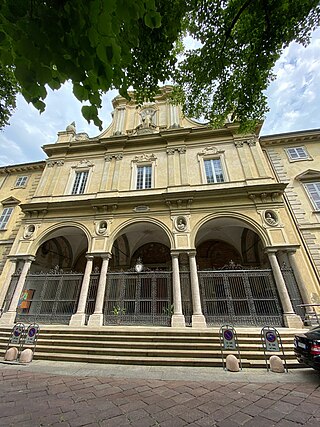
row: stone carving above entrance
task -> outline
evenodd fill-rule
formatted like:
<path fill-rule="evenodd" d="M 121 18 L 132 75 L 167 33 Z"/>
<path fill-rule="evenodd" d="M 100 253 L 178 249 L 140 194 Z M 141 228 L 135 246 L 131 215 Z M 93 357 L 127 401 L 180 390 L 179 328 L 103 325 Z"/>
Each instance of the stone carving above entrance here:
<path fill-rule="evenodd" d="M 153 133 L 156 129 L 157 128 L 156 123 L 156 110 L 153 106 L 149 106 L 147 107 L 142 109 L 139 113 L 140 118 L 141 122 L 137 127 L 136 130 L 137 134 L 144 134 Z"/>

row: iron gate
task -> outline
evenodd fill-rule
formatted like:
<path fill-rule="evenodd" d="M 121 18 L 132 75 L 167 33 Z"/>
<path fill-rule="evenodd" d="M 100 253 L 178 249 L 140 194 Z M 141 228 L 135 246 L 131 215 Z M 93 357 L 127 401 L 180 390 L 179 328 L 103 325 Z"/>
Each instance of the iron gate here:
<path fill-rule="evenodd" d="M 18 304 L 16 321 L 27 323 L 37 322 L 41 322 L 45 324 L 68 324 L 72 315 L 76 312 L 83 276 L 83 274 L 75 273 L 66 273 L 57 268 L 47 273 L 31 274 L 27 275 L 24 287 Z"/>
<path fill-rule="evenodd" d="M 107 278 L 107 286 L 104 305 L 104 324 L 121 324 L 128 325 L 132 324 L 149 325 L 161 325 L 166 326 L 170 325 L 172 310 L 171 272 L 156 271 L 154 272 L 144 272 L 138 273 L 130 272 L 108 273 Z"/>
<path fill-rule="evenodd" d="M 236 270 L 202 271 L 198 272 L 203 311 L 205 317 L 208 325 L 217 325 L 227 323 L 244 326 L 248 325 L 255 326 L 269 324 L 267 325 L 283 326 L 283 320 L 281 306 L 271 270 Z"/>

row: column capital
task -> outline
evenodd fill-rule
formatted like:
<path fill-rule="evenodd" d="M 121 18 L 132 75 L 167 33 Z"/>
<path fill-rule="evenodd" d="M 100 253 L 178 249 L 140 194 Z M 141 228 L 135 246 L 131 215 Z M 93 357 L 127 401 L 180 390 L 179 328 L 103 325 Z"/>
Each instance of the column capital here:
<path fill-rule="evenodd" d="M 102 254 L 100 256 L 103 260 L 105 259 L 109 259 L 109 261 L 112 257 L 112 254 L 109 252 Z"/>
<path fill-rule="evenodd" d="M 18 260 L 17 256 L 15 255 L 9 255 L 8 254 L 7 259 L 12 262 L 17 262 Z"/>
<path fill-rule="evenodd" d="M 268 246 L 264 248 L 265 253 L 275 253 L 279 252 L 294 253 L 300 248 L 300 245 L 279 245 L 277 246 Z"/>
<path fill-rule="evenodd" d="M 180 253 L 180 251 L 174 250 L 171 251 L 171 256 L 174 258 L 179 257 Z"/>
<path fill-rule="evenodd" d="M 94 258 L 94 254 L 86 254 L 85 257 L 88 261 L 95 259 Z"/>
<path fill-rule="evenodd" d="M 275 247 L 265 247 L 264 250 L 265 253 L 270 254 L 276 254 L 278 251 L 279 250 Z"/>
<path fill-rule="evenodd" d="M 300 247 L 300 245 L 292 245 L 288 247 L 286 247 L 285 252 L 287 252 L 289 255 L 292 254 L 296 253 L 297 251 Z"/>
<path fill-rule="evenodd" d="M 197 251 L 195 250 L 191 250 L 187 251 L 187 252 L 190 257 L 195 257 L 197 253 Z"/>
<path fill-rule="evenodd" d="M 15 255 L 13 260 L 16 261 L 32 262 L 35 261 L 36 257 L 33 255 Z"/>

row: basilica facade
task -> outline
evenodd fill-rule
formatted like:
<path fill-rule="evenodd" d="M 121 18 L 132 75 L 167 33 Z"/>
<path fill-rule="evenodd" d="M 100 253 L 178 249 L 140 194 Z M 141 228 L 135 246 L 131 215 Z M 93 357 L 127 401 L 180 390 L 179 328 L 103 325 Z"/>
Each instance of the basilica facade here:
<path fill-rule="evenodd" d="M 268 324 L 276 326 L 302 327 L 305 312 L 301 304 L 319 303 L 319 284 L 315 253 L 317 241 L 310 251 L 288 198 L 288 182 L 279 172 L 279 163 L 271 151 L 276 149 L 285 153 L 278 138 L 259 138 L 260 127 L 251 135 L 240 134 L 237 123 L 226 123 L 221 129 L 213 129 L 184 117 L 179 106 L 169 103 L 170 87 L 164 87 L 154 101 L 140 106 L 119 96 L 113 100 L 114 111 L 111 125 L 97 137 L 90 138 L 84 133 L 77 133 L 74 122 L 58 134 L 56 142 L 43 147 L 48 160 L 34 164 L 0 169 L 2 214 L 0 221 L 2 256 L 0 287 L 1 324 L 10 325 L 17 321 L 67 324 L 74 326 L 101 327 L 105 325 L 154 325 L 201 328 L 228 323 L 250 327 Z M 300 180 L 310 178 L 314 171 L 310 169 L 307 175 L 300 174 Z M 289 140 L 288 147 L 296 148 L 296 140 Z M 304 205 L 311 203 L 306 193 Z M 310 226 L 315 234 L 318 227 Z"/>

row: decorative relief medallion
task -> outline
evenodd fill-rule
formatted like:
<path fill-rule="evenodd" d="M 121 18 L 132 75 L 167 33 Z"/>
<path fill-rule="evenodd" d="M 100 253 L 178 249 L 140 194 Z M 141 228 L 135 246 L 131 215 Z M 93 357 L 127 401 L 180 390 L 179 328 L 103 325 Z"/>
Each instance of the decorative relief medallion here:
<path fill-rule="evenodd" d="M 33 235 L 36 229 L 35 225 L 33 224 L 29 224 L 31 225 L 27 225 L 24 230 L 24 236 L 23 234 L 24 239 L 30 239 Z"/>
<path fill-rule="evenodd" d="M 176 230 L 182 232 L 182 231 L 186 231 L 187 225 L 187 219 L 183 216 L 178 216 L 175 220 L 175 226 Z"/>
<path fill-rule="evenodd" d="M 109 220 L 103 220 L 97 221 L 93 224 L 95 224 L 95 230 L 97 235 L 99 235 L 107 237 L 109 236 L 109 232 L 110 224 L 112 223 L 112 219 L 107 219 Z"/>
<path fill-rule="evenodd" d="M 270 226 L 274 226 L 278 225 L 279 221 L 277 214 L 274 211 L 270 210 L 266 210 L 264 213 L 264 221 Z"/>

